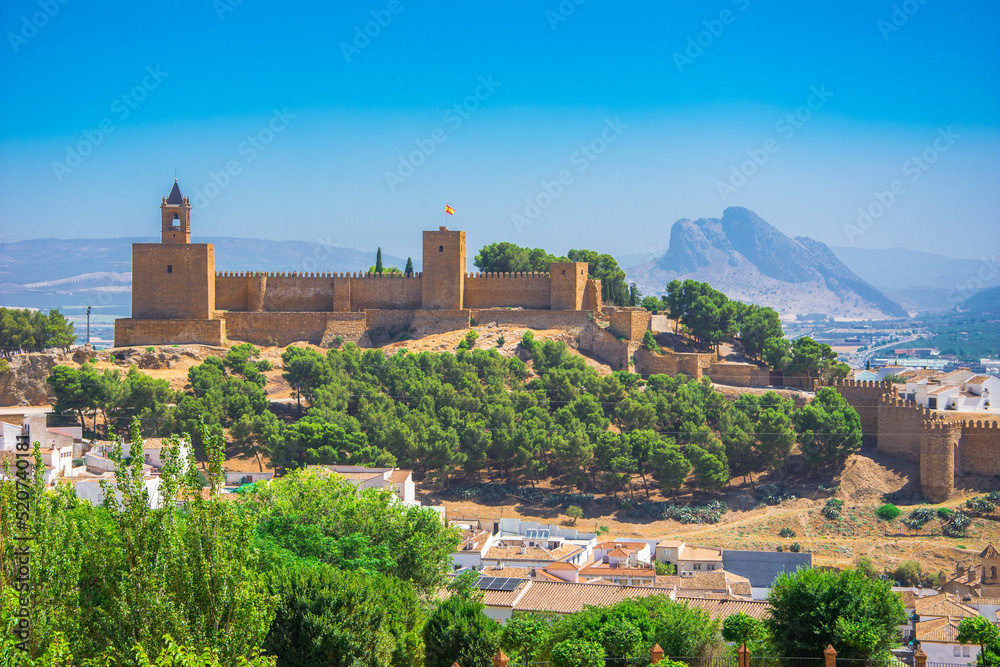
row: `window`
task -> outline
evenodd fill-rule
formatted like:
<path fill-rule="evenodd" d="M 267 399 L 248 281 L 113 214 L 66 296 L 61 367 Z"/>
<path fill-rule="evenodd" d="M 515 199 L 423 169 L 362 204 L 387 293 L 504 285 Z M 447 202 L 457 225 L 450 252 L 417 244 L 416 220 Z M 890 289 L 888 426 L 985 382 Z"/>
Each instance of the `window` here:
<path fill-rule="evenodd" d="M 172 265 L 167 265 L 167 273 L 172 273 Z"/>
<path fill-rule="evenodd" d="M 937 409 L 937 398 L 935 397 L 929 397 L 928 400 L 928 408 L 931 409 Z"/>
<path fill-rule="evenodd" d="M 991 567 L 991 579 L 997 579 L 998 575 L 996 566 L 992 566 L 994 567 Z"/>
<path fill-rule="evenodd" d="M 963 657 L 970 657 L 970 646 L 968 645 L 964 645 L 963 648 Z"/>
<path fill-rule="evenodd" d="M 953 649 L 953 655 L 956 657 L 961 657 L 961 648 L 960 646 L 956 644 Z"/>
<path fill-rule="evenodd" d="M 440 247 L 439 245 L 439 253 L 443 253 L 443 251 L 444 249 L 442 244 Z"/>
<path fill-rule="evenodd" d="M 708 568 L 709 571 L 714 571 L 715 567 L 714 565 L 709 565 Z"/>
<path fill-rule="evenodd" d="M 699 563 L 697 563 L 693 565 L 693 569 L 696 570 L 701 570 L 702 568 L 701 564 Z"/>
<path fill-rule="evenodd" d="M 562 275 L 565 275 L 566 271 L 565 273 L 565 270 L 562 270 Z"/>

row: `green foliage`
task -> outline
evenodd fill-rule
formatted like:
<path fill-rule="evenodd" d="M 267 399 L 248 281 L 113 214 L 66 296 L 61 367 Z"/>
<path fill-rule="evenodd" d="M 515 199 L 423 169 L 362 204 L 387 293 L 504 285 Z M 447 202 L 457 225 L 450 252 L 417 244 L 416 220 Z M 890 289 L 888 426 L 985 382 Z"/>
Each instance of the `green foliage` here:
<path fill-rule="evenodd" d="M 828 519 L 835 520 L 840 518 L 843 505 L 843 501 L 833 498 L 829 498 L 821 510 L 822 515 Z"/>
<path fill-rule="evenodd" d="M 823 387 L 818 390 L 813 400 L 796 413 L 794 420 L 802 451 L 807 462 L 815 466 L 819 466 L 832 463 L 843 463 L 848 456 L 860 449 L 862 437 L 860 417 L 856 411 L 834 387 Z"/>
<path fill-rule="evenodd" d="M 637 289 L 627 283 L 625 271 L 619 266 L 617 261 L 610 254 L 601 254 L 595 251 L 582 249 L 578 250 L 573 249 L 568 252 L 568 260 L 576 262 L 587 262 L 589 267 L 588 278 L 601 281 L 602 295 L 602 302 L 618 306 L 637 305 L 640 296 Z"/>
<path fill-rule="evenodd" d="M 498 347 L 502 347 L 505 343 L 506 341 L 505 337 L 501 334 L 501 335 L 497 337 L 496 342 Z"/>
<path fill-rule="evenodd" d="M 474 265 L 483 272 L 505 273 L 528 272 L 549 272 L 551 263 L 559 261 L 568 261 L 566 257 L 558 257 L 548 254 L 544 249 L 523 247 L 507 242 L 491 243 L 482 248 L 474 259 Z"/>
<path fill-rule="evenodd" d="M 523 614 L 516 611 L 513 616 L 504 624 L 501 637 L 501 647 L 512 658 L 512 662 L 519 662 L 527 663 L 536 659 L 546 643 L 550 631 L 551 617 L 534 614 Z"/>
<path fill-rule="evenodd" d="M 883 377 L 882 381 L 886 382 L 890 382 L 896 384 L 905 384 L 906 380 L 898 375 L 890 374 Z"/>
<path fill-rule="evenodd" d="M 846 364 L 837 361 L 837 355 L 828 344 L 821 344 L 809 337 L 804 336 L 791 342 L 783 339 L 770 339 L 765 345 L 763 357 L 773 368 L 810 380 L 815 378 L 826 379 L 844 378 L 851 370 Z"/>
<path fill-rule="evenodd" d="M 659 345 L 656 341 L 652 333 L 652 331 L 647 329 L 644 333 L 642 343 L 642 348 L 652 352 L 660 353 L 661 349 Z"/>
<path fill-rule="evenodd" d="M 962 644 L 979 644 L 980 652 L 977 658 L 977 665 L 1000 665 L 1000 629 L 981 615 L 962 619 L 959 625 L 957 639 Z"/>
<path fill-rule="evenodd" d="M 676 574 L 676 566 L 671 563 L 666 563 L 658 560 L 654 565 L 656 574 L 660 576 L 668 576 Z"/>
<path fill-rule="evenodd" d="M 773 506 L 789 500 L 794 500 L 798 496 L 788 491 L 783 485 L 773 484 L 764 484 L 757 487 L 754 491 L 755 498 L 760 504 Z"/>
<path fill-rule="evenodd" d="M 949 537 L 965 537 L 968 526 L 971 525 L 971 519 L 966 513 L 959 511 L 955 511 L 950 516 L 948 522 L 942 526 L 942 535 Z"/>
<path fill-rule="evenodd" d="M 900 563 L 893 572 L 893 577 L 899 586 L 912 586 L 924 582 L 926 578 L 923 573 L 921 565 L 916 561 L 908 560 Z"/>
<path fill-rule="evenodd" d="M 553 667 L 602 667 L 606 664 L 605 651 L 601 644 L 595 641 L 576 639 L 567 639 L 554 646 L 551 655 Z"/>
<path fill-rule="evenodd" d="M 911 529 L 918 530 L 935 518 L 936 514 L 932 508 L 922 507 L 911 511 L 907 518 L 903 520 L 904 525 Z"/>
<path fill-rule="evenodd" d="M 901 514 L 901 510 L 896 506 L 892 504 L 883 504 L 875 510 L 875 514 L 880 520 L 890 522 L 898 518 Z"/>
<path fill-rule="evenodd" d="M 965 507 L 974 512 L 985 514 L 993 512 L 996 508 L 996 503 L 985 496 L 977 496 L 966 500 Z"/>
<path fill-rule="evenodd" d="M 737 315 L 743 305 L 738 302 L 730 301 L 726 295 L 705 283 L 692 280 L 673 280 L 668 285 L 665 300 L 670 317 L 686 327 L 692 338 L 703 345 L 717 347 L 720 343 L 730 340 L 738 332 Z"/>
<path fill-rule="evenodd" d="M 38 349 L 70 346 L 76 339 L 72 323 L 68 322 L 58 309 L 51 309 L 47 315 L 40 312 L 26 309 L 11 309 L 0 307 L 0 348 L 15 348 Z"/>
<path fill-rule="evenodd" d="M 500 648 L 501 627 L 483 613 L 485 607 L 480 601 L 459 595 L 454 595 L 439 604 L 429 617 L 423 631 L 425 650 L 425 660 L 427 667 L 450 667 L 456 662 L 461 665 L 488 665 L 492 663 L 492 658 Z"/>
<path fill-rule="evenodd" d="M 277 656 L 280 665 L 289 667 L 350 666 L 361 665 L 375 667 L 390 665 L 397 667 L 418 665 L 422 646 L 421 630 L 424 616 L 419 598 L 411 585 L 393 577 L 361 571 L 342 571 L 320 564 L 297 563 L 273 573 L 270 588 L 282 599 L 264 646 L 268 652 Z"/>
<path fill-rule="evenodd" d="M 477 339 L 478 339 L 479 335 L 474 329 L 470 329 L 458 346 L 458 350 L 469 350 L 473 348 Z"/>
<path fill-rule="evenodd" d="M 529 329 L 523 333 L 521 338 L 520 345 L 530 354 L 532 351 L 534 343 L 534 336 L 533 332 Z"/>
<path fill-rule="evenodd" d="M 936 510 L 937 516 L 941 519 L 948 520 L 952 516 L 953 512 L 952 508 L 942 507 Z"/>
<path fill-rule="evenodd" d="M 767 629 L 761 621 L 743 612 L 739 612 L 725 618 L 722 625 L 722 637 L 728 642 L 735 643 L 737 647 L 745 643 L 749 646 L 767 636 Z"/>
<path fill-rule="evenodd" d="M 430 593 L 442 584 L 449 568 L 450 554 L 460 544 L 457 531 L 443 526 L 434 510 L 401 505 L 391 492 L 371 489 L 358 493 L 353 486 L 336 476 L 296 471 L 264 487 L 245 500 L 245 506 L 257 518 L 256 533 L 258 545 L 273 558 L 281 560 L 291 557 L 312 559 L 343 569 L 385 574 L 410 583 L 421 593 Z"/>
<path fill-rule="evenodd" d="M 608 657 L 621 657 L 626 656 L 640 658 L 648 655 L 649 648 L 658 643 L 667 655 L 699 656 L 709 654 L 719 648 L 719 621 L 711 619 L 707 612 L 671 600 L 663 595 L 645 598 L 627 599 L 615 605 L 588 607 L 579 612 L 557 618 L 552 623 L 541 658 L 555 658 L 555 648 L 564 642 L 572 640 L 593 642 L 600 646 Z"/>
<path fill-rule="evenodd" d="M 414 274 L 414 270 L 412 258 L 408 256 L 404 270 L 404 274 L 407 276 L 411 276 Z"/>
<path fill-rule="evenodd" d="M 4 375 L 10 373 L 11 371 L 10 365 L 8 359 L 0 359 L 0 375 Z"/>
<path fill-rule="evenodd" d="M 793 542 L 789 547 L 789 551 L 794 552 L 792 553 L 797 553 L 801 552 L 802 547 L 801 547 L 800 543 L 796 542 Z"/>
<path fill-rule="evenodd" d="M 779 530 L 779 536 L 784 538 L 795 537 L 796 535 L 795 531 L 790 528 L 786 527 Z"/>
<path fill-rule="evenodd" d="M 151 353 L 155 352 L 155 347 L 151 346 L 147 346 L 145 349 L 145 350 L 147 353 Z"/>
<path fill-rule="evenodd" d="M 768 599 L 772 607 L 772 616 L 765 622 L 776 648 L 786 657 L 821 657 L 826 646 L 831 644 L 838 648 L 838 656 L 847 659 L 879 659 L 887 657 L 891 648 L 898 644 L 898 626 L 905 621 L 905 611 L 902 602 L 887 582 L 871 579 L 859 570 L 853 569 L 837 572 L 809 568 L 799 570 L 792 574 L 782 572 L 772 586 Z"/>
<path fill-rule="evenodd" d="M 778 312 L 771 308 L 751 304 L 743 308 L 738 316 L 739 330 L 739 338 L 744 351 L 750 358 L 762 361 L 765 350 L 770 341 L 783 339 L 783 332 Z"/>
<path fill-rule="evenodd" d="M 566 516 L 572 519 L 574 526 L 578 520 L 583 517 L 583 509 L 576 505 L 570 505 L 565 512 Z"/>

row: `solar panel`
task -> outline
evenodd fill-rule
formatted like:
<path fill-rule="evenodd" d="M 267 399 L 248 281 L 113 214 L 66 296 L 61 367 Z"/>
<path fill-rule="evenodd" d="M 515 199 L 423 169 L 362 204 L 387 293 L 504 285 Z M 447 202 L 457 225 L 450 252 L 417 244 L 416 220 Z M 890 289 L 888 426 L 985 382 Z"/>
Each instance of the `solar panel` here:
<path fill-rule="evenodd" d="M 481 577 L 477 584 L 477 588 L 481 590 L 500 591 L 514 591 L 521 582 L 521 579 L 511 578 Z"/>
<path fill-rule="evenodd" d="M 540 539 L 548 539 L 549 537 L 550 531 L 548 530 L 540 530 L 538 531 L 537 531 L 539 540 Z"/>
<path fill-rule="evenodd" d="M 525 532 L 525 538 L 531 540 L 531 539 L 535 539 L 538 534 L 541 531 L 539 531 L 532 529 Z"/>

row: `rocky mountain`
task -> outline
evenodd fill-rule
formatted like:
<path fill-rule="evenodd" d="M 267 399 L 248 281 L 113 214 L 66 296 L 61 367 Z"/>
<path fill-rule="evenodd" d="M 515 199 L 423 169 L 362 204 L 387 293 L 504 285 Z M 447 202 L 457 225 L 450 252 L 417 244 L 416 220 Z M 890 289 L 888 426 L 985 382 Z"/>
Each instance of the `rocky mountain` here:
<path fill-rule="evenodd" d="M 693 279 L 706 282 L 735 299 L 773 307 L 784 316 L 812 313 L 824 313 L 841 318 L 878 318 L 907 316 L 904 309 L 854 273 L 824 244 L 807 237 L 790 238 L 748 209 L 739 206 L 725 209 L 722 218 L 681 219 L 673 224 L 670 235 L 669 249 L 664 255 L 628 270 L 628 279 L 637 283 L 644 294 L 662 294 L 671 279 Z"/>

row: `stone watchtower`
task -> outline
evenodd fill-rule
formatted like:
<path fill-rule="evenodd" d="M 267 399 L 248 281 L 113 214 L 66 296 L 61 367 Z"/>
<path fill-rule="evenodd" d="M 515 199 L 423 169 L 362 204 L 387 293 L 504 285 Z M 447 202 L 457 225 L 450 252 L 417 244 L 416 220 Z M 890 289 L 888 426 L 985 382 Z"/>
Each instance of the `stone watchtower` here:
<path fill-rule="evenodd" d="M 223 339 L 221 320 L 215 318 L 215 278 L 214 245 L 202 243 L 191 244 L 191 206 L 188 198 L 182 196 L 176 179 L 168 196 L 161 200 L 161 243 L 135 243 L 132 247 L 132 318 L 116 320 L 115 343 L 117 347 L 133 345 L 198 342 L 219 345 Z"/>
<path fill-rule="evenodd" d="M 191 240 L 190 218 L 191 208 L 188 197 L 182 197 L 176 178 L 168 197 L 162 198 L 161 209 L 161 242 L 165 244 L 189 244 Z"/>
<path fill-rule="evenodd" d="M 460 310 L 464 308 L 464 282 L 466 267 L 466 237 L 464 231 L 451 231 L 442 225 L 438 231 L 423 231 L 423 264 L 421 276 L 422 290 L 422 309 L 434 309 Z"/>

